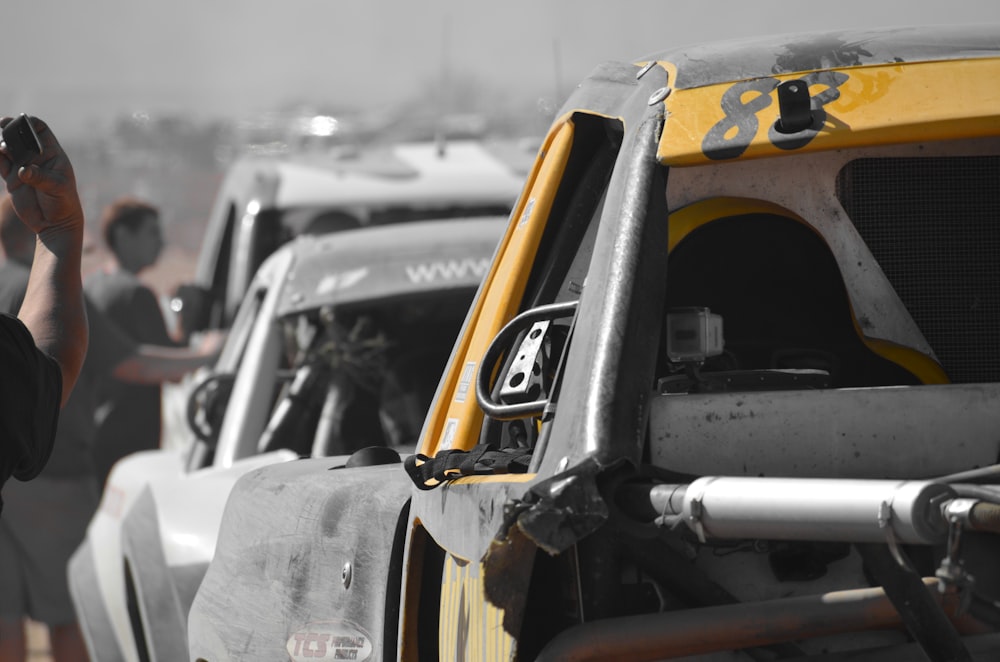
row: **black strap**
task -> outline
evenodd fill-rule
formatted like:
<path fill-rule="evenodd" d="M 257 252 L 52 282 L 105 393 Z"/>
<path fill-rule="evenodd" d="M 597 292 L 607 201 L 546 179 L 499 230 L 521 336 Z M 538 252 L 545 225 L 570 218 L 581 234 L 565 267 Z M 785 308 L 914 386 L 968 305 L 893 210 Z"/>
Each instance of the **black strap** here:
<path fill-rule="evenodd" d="M 426 490 L 433 489 L 444 482 L 464 476 L 521 473 L 526 473 L 530 464 L 532 448 L 498 448 L 492 444 L 481 444 L 468 451 L 456 450 L 446 450 L 438 452 L 433 458 L 421 454 L 417 454 L 407 457 L 404 463 L 405 469 L 417 487 Z"/>

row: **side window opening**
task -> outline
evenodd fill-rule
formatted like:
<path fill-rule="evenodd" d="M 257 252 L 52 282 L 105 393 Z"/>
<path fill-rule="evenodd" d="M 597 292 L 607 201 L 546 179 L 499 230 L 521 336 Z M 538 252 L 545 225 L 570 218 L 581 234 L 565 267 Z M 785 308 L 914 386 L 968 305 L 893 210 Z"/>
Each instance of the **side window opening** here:
<path fill-rule="evenodd" d="M 222 239 L 218 248 L 218 258 L 211 280 L 211 307 L 209 315 L 209 328 L 224 328 L 226 325 L 224 304 L 229 285 L 229 278 L 234 237 L 234 230 L 236 219 L 236 206 L 230 203 L 225 222 Z"/>
<path fill-rule="evenodd" d="M 282 320 L 285 347 L 283 368 L 277 375 L 273 411 L 261 444 L 260 451 L 288 448 L 305 457 L 349 454 L 366 446 L 389 446 L 408 453 L 413 451 L 420 429 L 464 316 L 472 292 L 455 290 L 373 304 L 323 308 L 299 313 Z"/>
<path fill-rule="evenodd" d="M 254 223 L 254 229 L 250 260 L 249 273 L 253 274 L 267 258 L 283 245 L 292 239 L 292 234 L 283 222 L 281 210 L 272 209 L 263 209 L 258 213 Z"/>
<path fill-rule="evenodd" d="M 576 138 L 545 229 L 523 299 L 522 310 L 526 311 L 549 304 L 577 302 L 583 289 L 611 174 L 622 140 L 622 128 L 619 122 L 586 115 L 575 116 Z M 571 340 L 573 315 L 563 312 L 523 330 L 516 336 L 502 359 L 491 394 L 492 401 L 502 407 L 523 404 L 527 401 L 554 400 L 557 389 L 560 362 Z M 499 420 L 486 416 L 480 435 L 480 443 L 496 445 L 501 448 L 534 448 L 542 427 L 542 417 L 519 417 L 513 420 Z"/>
<path fill-rule="evenodd" d="M 622 128 L 618 122 L 581 114 L 575 118 L 577 127 L 576 136 L 563 179 L 555 199 L 548 224 L 541 240 L 531 277 L 527 285 L 524 308 L 549 303 L 577 299 L 582 288 L 611 172 L 621 146 Z"/>
<path fill-rule="evenodd" d="M 192 388 L 189 394 L 186 413 L 188 426 L 194 438 L 188 457 L 188 472 L 211 465 L 213 461 L 223 420 L 229 401 L 237 367 L 242 363 L 248 341 L 268 291 L 267 287 L 259 287 L 251 292 L 243 301 L 232 326 L 222 354 L 211 372 Z"/>

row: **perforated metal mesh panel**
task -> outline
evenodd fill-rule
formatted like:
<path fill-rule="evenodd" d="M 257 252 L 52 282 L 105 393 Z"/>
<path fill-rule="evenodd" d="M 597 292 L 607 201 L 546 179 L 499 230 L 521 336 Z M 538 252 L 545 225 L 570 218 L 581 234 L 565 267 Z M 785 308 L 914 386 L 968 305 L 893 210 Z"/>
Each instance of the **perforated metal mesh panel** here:
<path fill-rule="evenodd" d="M 858 159 L 846 165 L 838 175 L 837 188 L 840 201 L 894 288 L 933 348 L 953 382 L 1000 381 L 1000 157 L 946 157 Z"/>

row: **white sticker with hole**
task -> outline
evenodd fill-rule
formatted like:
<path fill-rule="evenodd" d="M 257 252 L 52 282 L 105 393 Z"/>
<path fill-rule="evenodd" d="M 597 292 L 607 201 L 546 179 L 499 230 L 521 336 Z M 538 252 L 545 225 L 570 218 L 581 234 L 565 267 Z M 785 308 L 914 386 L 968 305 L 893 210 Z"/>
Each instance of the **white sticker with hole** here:
<path fill-rule="evenodd" d="M 438 448 L 439 451 L 444 450 L 451 450 L 454 442 L 459 422 L 459 418 L 451 418 L 446 420 L 445 427 Z"/>
<path fill-rule="evenodd" d="M 535 203 L 535 198 L 530 198 L 527 202 L 524 210 L 520 219 L 519 220 L 518 227 L 522 227 L 527 224 L 530 219 Z"/>
<path fill-rule="evenodd" d="M 463 368 L 457 388 L 454 400 L 459 403 L 464 403 L 468 395 L 475 370 L 476 362 L 468 362 Z"/>

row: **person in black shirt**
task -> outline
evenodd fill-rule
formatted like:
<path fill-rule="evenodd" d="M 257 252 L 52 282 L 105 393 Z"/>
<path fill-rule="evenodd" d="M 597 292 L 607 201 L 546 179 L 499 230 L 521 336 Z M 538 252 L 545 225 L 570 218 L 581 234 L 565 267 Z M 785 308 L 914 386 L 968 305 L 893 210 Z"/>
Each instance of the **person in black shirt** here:
<path fill-rule="evenodd" d="M 43 151 L 19 167 L 12 162 L 5 143 L 0 145 L 0 171 L 18 216 L 36 235 L 33 264 L 18 316 L 0 315 L 0 427 L 0 487 L 12 476 L 27 481 L 40 472 L 50 456 L 60 407 L 68 398 L 77 379 L 88 345 L 88 332 L 82 292 L 81 271 L 84 218 L 71 163 L 50 128 L 38 118 L 30 118 L 41 143 Z M 0 127 L 5 127 L 13 118 L 0 118 Z"/>
<path fill-rule="evenodd" d="M 43 471 L 30 482 L 13 481 L 4 487 L 5 510 L 0 525 L 0 662 L 27 659 L 25 618 L 46 624 L 55 660 L 84 658 L 86 651 L 69 590 L 66 564 L 86 536 L 87 526 L 99 504 L 100 488 L 93 452 L 96 431 L 97 385 L 111 374 L 131 384 L 158 384 L 165 380 L 174 380 L 215 357 L 199 348 L 166 348 L 136 344 L 84 296 L 89 332 L 89 346 L 77 383 L 60 414 L 52 454 Z M 16 313 L 23 301 L 34 253 L 34 235 L 17 217 L 9 195 L 0 195 L 0 244 L 7 259 L 0 266 L 0 313 Z"/>
<path fill-rule="evenodd" d="M 169 333 L 155 293 L 140 278 L 140 273 L 156 263 L 164 246 L 158 208 L 136 198 L 124 197 L 115 201 L 103 211 L 101 223 L 104 240 L 112 255 L 108 264 L 87 276 L 84 281 L 84 290 L 87 297 L 134 342 L 167 347 L 179 346 Z M 94 457 L 102 485 L 106 480 L 113 465 L 121 458 L 133 452 L 159 448 L 161 433 L 161 389 L 159 384 L 137 386 L 112 376 L 98 384 L 100 401 L 96 413 L 98 429 L 94 446 Z"/>

